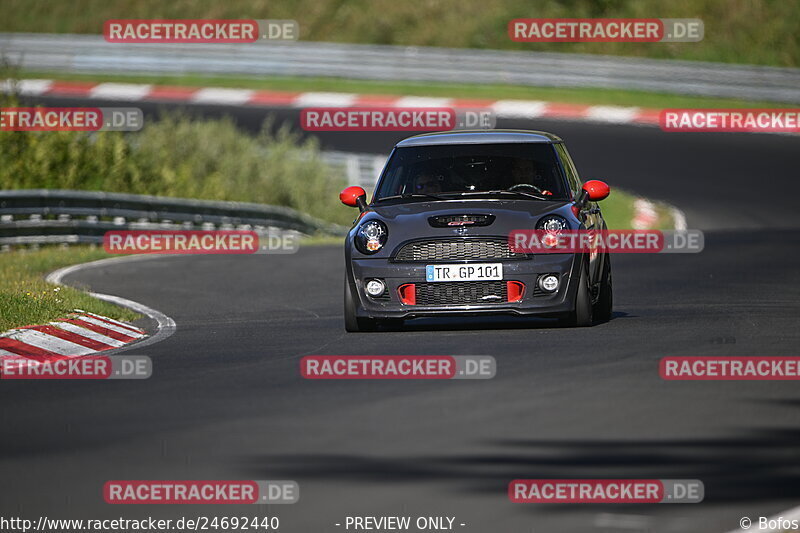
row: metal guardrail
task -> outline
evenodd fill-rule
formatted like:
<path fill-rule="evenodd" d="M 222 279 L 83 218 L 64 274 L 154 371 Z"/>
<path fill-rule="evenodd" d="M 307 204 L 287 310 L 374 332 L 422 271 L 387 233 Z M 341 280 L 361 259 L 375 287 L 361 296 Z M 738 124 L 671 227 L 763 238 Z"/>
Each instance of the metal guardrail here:
<path fill-rule="evenodd" d="M 305 42 L 275 42 L 256 44 L 113 44 L 96 35 L 0 33 L 0 54 L 24 69 L 89 73 L 161 73 L 173 75 L 184 73 L 293 76 L 324 76 L 380 80 L 406 80 L 461 83 L 503 83 L 534 86 L 611 88 L 800 103 L 800 69 L 781 68 L 702 62 L 645 59 L 577 54 L 485 50 Z"/>
<path fill-rule="evenodd" d="M 228 230 L 251 230 L 263 234 L 277 231 L 284 232 L 290 231 L 309 235 L 319 233 L 342 235 L 348 231 L 346 227 L 321 221 L 287 207 L 248 203 L 212 201 L 100 192 L 65 190 L 34 189 L 30 190 L 0 190 L 0 248 L 5 249 L 15 245 L 46 244 L 101 243 L 105 232 L 113 230 L 177 229 Z"/>
<path fill-rule="evenodd" d="M 386 162 L 388 155 L 379 155 L 364 153 L 358 153 L 335 151 L 322 151 L 321 155 L 324 162 L 333 167 L 341 168 L 342 174 L 335 174 L 338 176 L 345 176 L 348 185 L 359 185 L 369 192 L 373 190 Z"/>

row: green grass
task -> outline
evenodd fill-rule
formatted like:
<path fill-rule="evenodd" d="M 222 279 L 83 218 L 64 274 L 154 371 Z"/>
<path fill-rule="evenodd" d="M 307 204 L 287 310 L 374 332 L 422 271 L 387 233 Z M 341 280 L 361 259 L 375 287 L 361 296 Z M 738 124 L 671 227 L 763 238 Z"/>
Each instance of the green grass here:
<path fill-rule="evenodd" d="M 32 71 L 17 71 L 14 76 L 20 79 L 38 78 L 60 80 L 110 82 L 207 87 L 221 87 L 298 92 L 313 91 L 324 91 L 407 96 L 425 96 L 476 99 L 510 99 L 539 100 L 577 104 L 635 106 L 650 108 L 749 108 L 792 107 L 788 104 L 762 101 L 747 101 L 738 99 L 690 96 L 629 90 L 537 87 L 511 85 L 430 83 L 395 81 L 390 82 L 336 78 L 292 77 L 205 76 L 199 75 L 170 76 L 141 74 L 126 75 L 90 74 Z"/>
<path fill-rule="evenodd" d="M 548 51 L 746 63 L 796 67 L 800 61 L 800 3 L 790 0 L 540 0 L 534 2 L 527 0 L 434 0 L 411 2 L 392 0 L 228 0 L 224 2 L 180 0 L 165 2 L 161 0 L 75 0 L 68 2 L 55 2 L 51 0 L 3 0 L 0 31 L 78 33 L 101 33 L 104 20 L 118 18 L 216 18 L 293 19 L 299 22 L 301 40 L 467 48 Z M 508 37 L 507 24 L 513 18 L 702 18 L 705 25 L 705 39 L 697 43 L 515 43 Z"/>
<path fill-rule="evenodd" d="M 599 204 L 602 210 L 603 215 L 609 229 L 631 229 L 631 222 L 635 214 L 634 201 L 640 197 L 629 192 L 617 189 L 613 189 L 609 197 Z M 658 216 L 658 220 L 655 224 L 653 229 L 674 229 L 674 220 L 670 211 L 670 206 L 658 201 L 651 200 L 655 207 L 656 212 Z"/>
<path fill-rule="evenodd" d="M 44 281 L 44 276 L 55 269 L 73 264 L 109 257 L 103 250 L 86 247 L 74 247 L 68 248 L 48 247 L 37 250 L 23 250 L 0 253 L 0 332 L 16 327 L 41 324 L 64 317 L 75 309 L 80 309 L 116 319 L 130 321 L 140 318 L 138 314 L 129 310 L 94 298 L 79 289 L 63 286 L 54 286 Z"/>

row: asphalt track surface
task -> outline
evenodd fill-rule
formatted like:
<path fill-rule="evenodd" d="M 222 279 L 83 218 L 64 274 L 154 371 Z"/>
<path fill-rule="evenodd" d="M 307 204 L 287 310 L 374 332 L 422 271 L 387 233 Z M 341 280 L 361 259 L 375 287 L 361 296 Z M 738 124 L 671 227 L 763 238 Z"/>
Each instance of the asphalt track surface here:
<path fill-rule="evenodd" d="M 611 184 L 674 203 L 686 212 L 689 227 L 706 230 L 706 250 L 692 255 L 618 255 L 614 257 L 615 315 L 611 322 L 588 329 L 555 329 L 549 322 L 505 319 L 425 320 L 410 323 L 405 332 L 345 334 L 341 317 L 342 253 L 340 246 L 304 247 L 295 255 L 171 257 L 119 263 L 77 272 L 65 281 L 142 302 L 176 319 L 177 333 L 163 342 L 127 352 L 152 356 L 155 375 L 147 381 L 1 383 L 0 516 L 99 518 L 103 517 L 277 515 L 285 532 L 334 532 L 347 515 L 455 516 L 458 532 L 722 532 L 737 529 L 740 517 L 770 516 L 800 503 L 800 391 L 794 382 L 665 382 L 658 377 L 659 358 L 684 355 L 761 356 L 799 355 L 800 267 L 797 168 L 800 138 L 774 135 L 666 134 L 655 128 L 547 121 L 508 121 L 500 126 L 545 129 L 565 138 L 583 176 L 604 178 Z M 292 479 L 301 483 L 300 503 L 286 506 L 113 506 L 102 503 L 101 486 L 110 479 Z M 700 479 L 705 483 L 706 501 L 691 505 L 529 505 L 508 502 L 507 483 L 515 478 L 621 478 Z M 299 358 L 308 355 L 493 355 L 499 364 L 495 379 L 475 381 L 309 381 L 299 377 Z M 326 148 L 386 153 L 398 134 L 332 134 L 320 138 Z M 254 129 L 269 111 L 249 108 L 232 111 L 243 128 Z M 296 119 L 296 112 L 275 111 L 279 119 Z M 203 114 L 216 115 L 224 108 L 201 108 Z"/>

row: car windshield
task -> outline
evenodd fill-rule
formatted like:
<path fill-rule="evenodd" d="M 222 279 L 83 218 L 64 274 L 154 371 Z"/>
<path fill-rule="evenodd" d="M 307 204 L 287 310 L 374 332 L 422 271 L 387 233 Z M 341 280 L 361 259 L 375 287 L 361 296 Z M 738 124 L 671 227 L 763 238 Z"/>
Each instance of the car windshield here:
<path fill-rule="evenodd" d="M 373 200 L 378 201 L 394 198 L 411 198 L 424 201 L 433 198 L 477 195 L 516 196 L 533 200 L 565 200 L 569 198 L 567 187 L 556 158 L 554 146 L 544 143 L 462 144 L 400 147 L 395 150 L 388 164 Z"/>

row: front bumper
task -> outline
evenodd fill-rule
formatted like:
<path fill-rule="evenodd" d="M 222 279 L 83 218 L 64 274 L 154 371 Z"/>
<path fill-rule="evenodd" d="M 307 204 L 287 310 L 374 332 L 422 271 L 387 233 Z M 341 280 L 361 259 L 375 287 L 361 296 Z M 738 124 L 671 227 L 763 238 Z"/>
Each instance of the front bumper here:
<path fill-rule="evenodd" d="M 439 316 L 454 316 L 500 314 L 551 317 L 563 316 L 573 310 L 582 259 L 581 254 L 539 254 L 527 259 L 503 260 L 503 281 L 517 281 L 526 285 L 520 301 L 492 301 L 484 303 L 458 303 L 438 302 L 434 304 L 408 304 L 402 302 L 398 289 L 402 284 L 426 284 L 426 264 L 438 264 L 434 261 L 424 263 L 409 263 L 393 262 L 387 259 L 368 258 L 351 260 L 348 269 L 348 281 L 356 303 L 356 316 L 363 318 L 409 318 Z M 550 294 L 534 288 L 541 274 L 557 273 L 560 281 L 558 289 Z M 380 297 L 369 296 L 364 288 L 368 279 L 382 279 L 388 290 Z M 436 285 L 457 284 L 466 282 L 437 282 Z M 496 261 L 485 260 L 464 262 L 465 264 Z M 452 264 L 458 261 L 440 261 L 439 264 Z"/>

